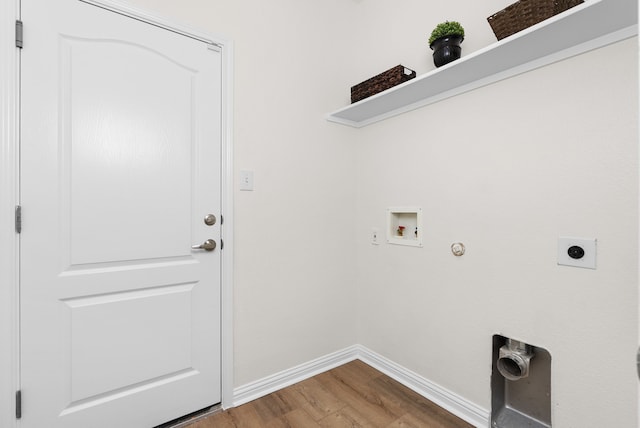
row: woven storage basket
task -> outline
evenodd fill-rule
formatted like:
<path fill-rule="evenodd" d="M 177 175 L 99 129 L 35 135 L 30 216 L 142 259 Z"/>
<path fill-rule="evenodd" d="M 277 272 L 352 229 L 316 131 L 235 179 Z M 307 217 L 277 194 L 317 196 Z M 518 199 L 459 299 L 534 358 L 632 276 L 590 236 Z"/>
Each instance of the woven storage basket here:
<path fill-rule="evenodd" d="M 490 25 L 498 40 L 502 39 L 547 19 L 579 4 L 583 3 L 583 0 L 519 0 L 502 10 L 487 18 Z"/>
<path fill-rule="evenodd" d="M 382 73 L 356 85 L 351 87 L 351 102 L 354 103 L 368 97 L 416 77 L 416 72 L 401 65 L 398 65 Z"/>

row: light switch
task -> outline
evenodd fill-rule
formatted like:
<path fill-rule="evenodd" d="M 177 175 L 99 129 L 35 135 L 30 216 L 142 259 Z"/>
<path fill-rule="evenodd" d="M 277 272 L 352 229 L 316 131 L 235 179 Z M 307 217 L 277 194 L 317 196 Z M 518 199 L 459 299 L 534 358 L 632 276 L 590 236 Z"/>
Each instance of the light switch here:
<path fill-rule="evenodd" d="M 254 184 L 253 171 L 241 171 L 240 174 L 240 190 L 249 191 L 253 191 L 254 189 Z"/>

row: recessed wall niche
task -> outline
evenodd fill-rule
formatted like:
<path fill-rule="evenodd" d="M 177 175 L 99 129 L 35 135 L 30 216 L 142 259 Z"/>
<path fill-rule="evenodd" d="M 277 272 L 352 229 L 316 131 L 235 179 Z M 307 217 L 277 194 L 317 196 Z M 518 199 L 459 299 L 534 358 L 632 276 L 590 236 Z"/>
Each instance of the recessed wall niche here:
<path fill-rule="evenodd" d="M 423 236 L 422 219 L 422 209 L 417 207 L 390 207 L 387 211 L 387 242 L 391 244 L 409 246 L 422 247 L 423 243 L 422 234 Z"/>

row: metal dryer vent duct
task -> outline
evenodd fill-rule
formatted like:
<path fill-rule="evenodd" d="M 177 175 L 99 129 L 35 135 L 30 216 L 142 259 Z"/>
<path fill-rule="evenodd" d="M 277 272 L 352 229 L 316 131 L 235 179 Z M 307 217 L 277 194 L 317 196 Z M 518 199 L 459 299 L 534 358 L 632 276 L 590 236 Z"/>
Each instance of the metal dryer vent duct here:
<path fill-rule="evenodd" d="M 529 375 L 530 361 L 533 355 L 531 346 L 519 341 L 512 339 L 507 339 L 506 345 L 502 346 L 499 351 L 499 357 L 497 363 L 497 368 L 500 374 L 505 378 L 512 381 L 516 381 L 525 378 Z"/>
<path fill-rule="evenodd" d="M 546 349 L 499 335 L 493 335 L 492 339 L 491 412 L 490 428 L 552 428 L 551 413 L 551 355 Z"/>

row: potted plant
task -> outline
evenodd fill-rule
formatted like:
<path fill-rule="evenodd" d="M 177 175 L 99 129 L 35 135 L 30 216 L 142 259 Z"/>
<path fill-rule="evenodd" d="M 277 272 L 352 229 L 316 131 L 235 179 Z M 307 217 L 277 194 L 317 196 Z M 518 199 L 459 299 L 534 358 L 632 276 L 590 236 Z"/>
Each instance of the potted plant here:
<path fill-rule="evenodd" d="M 464 29 L 460 23 L 455 21 L 447 21 L 438 24 L 432 32 L 428 42 L 433 51 L 434 64 L 439 67 L 457 59 L 461 57 L 461 44 L 464 39 Z"/>

